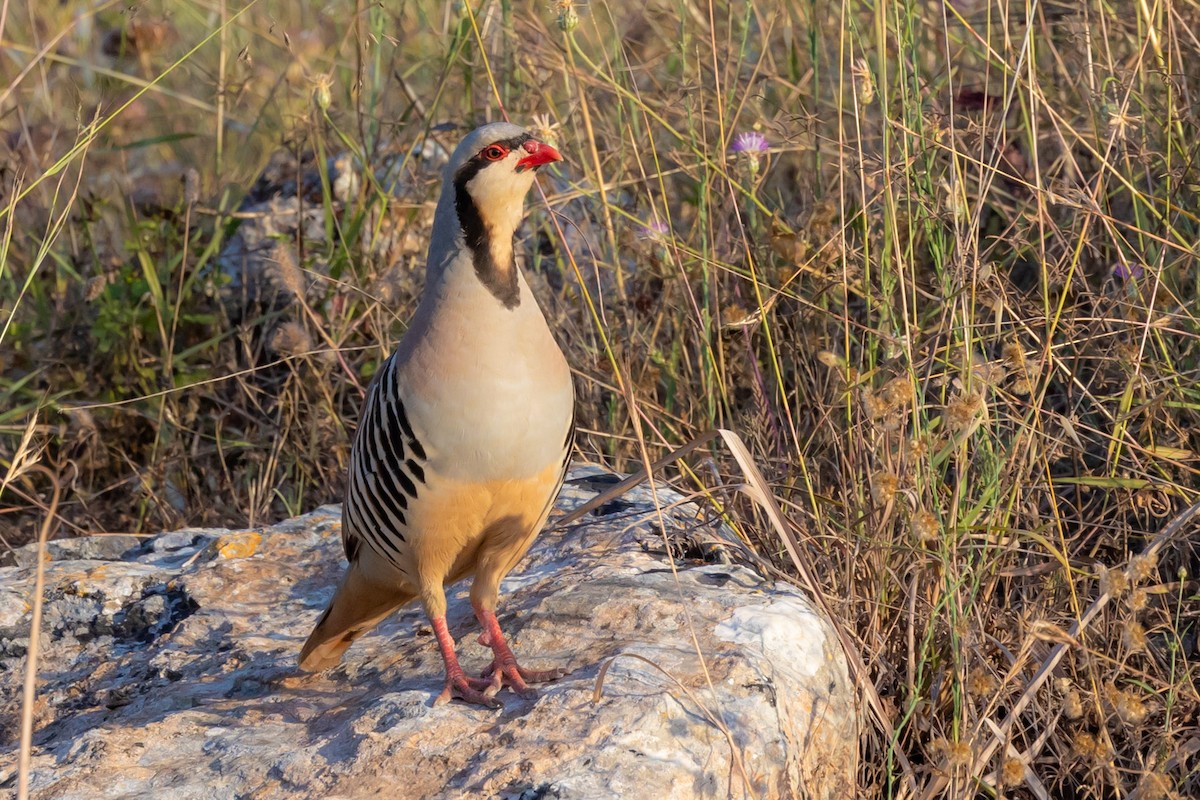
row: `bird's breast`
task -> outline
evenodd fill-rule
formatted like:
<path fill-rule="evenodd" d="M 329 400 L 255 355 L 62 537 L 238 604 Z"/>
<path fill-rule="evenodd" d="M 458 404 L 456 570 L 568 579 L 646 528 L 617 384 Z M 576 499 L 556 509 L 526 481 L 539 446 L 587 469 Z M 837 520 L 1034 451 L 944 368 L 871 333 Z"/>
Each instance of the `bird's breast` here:
<path fill-rule="evenodd" d="M 561 463 L 573 413 L 573 387 L 568 366 L 529 290 L 522 281 L 522 304 L 515 309 L 505 309 L 490 296 L 478 302 L 469 295 L 444 301 L 421 335 L 421 340 L 400 351 L 399 391 L 416 433 L 427 453 L 429 467 L 446 478 L 476 481 L 521 479 L 538 475 L 553 463 Z"/>

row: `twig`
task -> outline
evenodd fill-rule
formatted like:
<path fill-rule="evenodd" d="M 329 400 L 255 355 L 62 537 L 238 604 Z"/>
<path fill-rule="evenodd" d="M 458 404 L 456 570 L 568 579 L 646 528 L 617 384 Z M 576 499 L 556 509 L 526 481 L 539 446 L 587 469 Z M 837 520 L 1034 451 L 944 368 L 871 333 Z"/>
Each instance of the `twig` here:
<path fill-rule="evenodd" d="M 27 800 L 29 793 L 29 772 L 31 756 L 34 703 L 36 694 L 36 682 L 41 620 L 43 603 L 45 551 L 49 533 L 55 517 L 61 494 L 61 485 L 57 476 L 43 465 L 35 465 L 30 469 L 42 472 L 48 477 L 53 486 L 51 499 L 39 533 L 29 641 L 22 704 L 20 749 L 19 754 L 17 800 Z"/>
<path fill-rule="evenodd" d="M 605 490 L 587 502 L 555 521 L 553 527 L 557 529 L 572 524 L 591 511 L 626 493 L 646 480 L 651 472 L 657 472 L 663 467 L 683 457 L 720 435 L 719 429 L 712 429 L 699 435 L 686 444 L 654 462 L 648 469 L 644 467 L 613 486 Z"/>

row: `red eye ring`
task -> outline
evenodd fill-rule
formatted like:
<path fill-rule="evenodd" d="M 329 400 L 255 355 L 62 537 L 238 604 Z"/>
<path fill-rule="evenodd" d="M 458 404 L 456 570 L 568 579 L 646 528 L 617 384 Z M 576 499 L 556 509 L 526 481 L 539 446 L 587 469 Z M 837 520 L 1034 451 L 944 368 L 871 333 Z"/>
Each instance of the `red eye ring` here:
<path fill-rule="evenodd" d="M 482 154 L 488 161 L 497 161 L 505 157 L 508 152 L 503 146 L 497 144 L 493 144 L 484 149 Z"/>

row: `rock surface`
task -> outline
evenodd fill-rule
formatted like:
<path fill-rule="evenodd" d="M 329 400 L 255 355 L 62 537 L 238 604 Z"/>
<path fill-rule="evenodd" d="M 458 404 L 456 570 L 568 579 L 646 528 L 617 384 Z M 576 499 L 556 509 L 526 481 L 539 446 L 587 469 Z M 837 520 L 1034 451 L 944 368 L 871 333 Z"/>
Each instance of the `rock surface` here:
<path fill-rule="evenodd" d="M 119 798 L 548 798 L 851 797 L 859 742 L 853 691 L 835 634 L 800 592 L 770 583 L 728 557 L 739 546 L 727 531 L 704 525 L 676 493 L 660 489 L 665 537 L 650 493 L 643 486 L 565 529 L 549 529 L 503 586 L 500 618 L 519 657 L 532 669 L 563 665 L 573 672 L 526 698 L 502 691 L 503 711 L 430 703 L 441 687 L 441 662 L 420 607 L 406 607 L 350 649 L 341 667 L 307 677 L 294 668 L 299 646 L 322 609 L 342 568 L 338 508 L 329 506 L 270 528 L 254 531 L 183 530 L 143 540 L 94 538 L 56 544 L 48 563 L 32 765 L 33 797 L 70 799 Z M 32 552 L 26 549 L 0 573 L 0 786 L 15 787 L 20 707 L 33 581 Z M 464 585 L 451 590 L 450 622 L 467 669 L 483 668 L 491 655 L 478 643 Z M 575 468 L 558 503 L 563 510 L 579 506 L 616 479 L 592 467 Z"/>

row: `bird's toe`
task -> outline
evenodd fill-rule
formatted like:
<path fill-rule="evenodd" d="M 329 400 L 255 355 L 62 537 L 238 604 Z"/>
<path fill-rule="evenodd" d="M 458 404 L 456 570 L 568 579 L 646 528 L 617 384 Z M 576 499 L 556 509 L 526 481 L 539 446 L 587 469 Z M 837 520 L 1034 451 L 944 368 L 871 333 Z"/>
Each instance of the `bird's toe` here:
<path fill-rule="evenodd" d="M 471 704 L 480 705 L 490 708 L 502 708 L 502 703 L 493 697 L 499 687 L 493 688 L 493 681 L 479 678 L 471 678 L 463 674 L 447 676 L 443 690 L 434 701 L 433 706 L 443 705 L 453 699 L 457 699 Z"/>
<path fill-rule="evenodd" d="M 510 664 L 496 659 L 484 671 L 482 678 L 489 679 L 496 692 L 503 687 L 508 687 L 518 694 L 526 697 L 534 693 L 527 684 L 544 683 L 554 681 L 568 674 L 567 670 L 560 668 L 555 668 L 547 670 L 530 670 L 522 667 L 514 661 Z"/>

